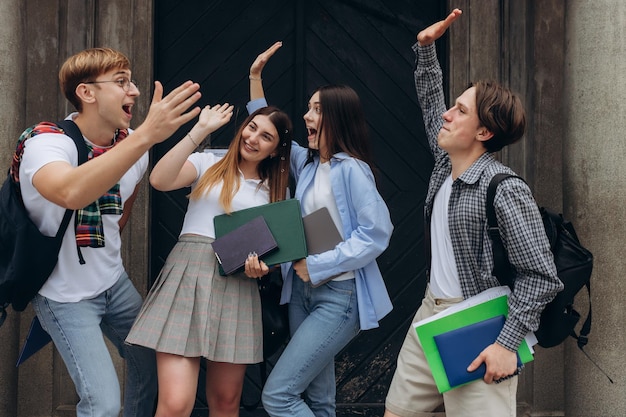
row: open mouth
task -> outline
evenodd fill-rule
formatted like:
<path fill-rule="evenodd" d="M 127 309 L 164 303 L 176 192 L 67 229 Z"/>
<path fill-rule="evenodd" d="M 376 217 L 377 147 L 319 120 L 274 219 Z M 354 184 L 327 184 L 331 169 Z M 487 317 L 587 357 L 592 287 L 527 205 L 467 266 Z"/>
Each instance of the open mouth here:
<path fill-rule="evenodd" d="M 130 117 L 132 117 L 132 104 L 126 104 L 128 105 L 123 105 L 122 108 L 125 113 L 126 114 Z"/>
<path fill-rule="evenodd" d="M 317 138 L 317 130 L 312 128 L 307 128 L 308 135 L 308 139 L 309 141 L 314 140 Z"/>

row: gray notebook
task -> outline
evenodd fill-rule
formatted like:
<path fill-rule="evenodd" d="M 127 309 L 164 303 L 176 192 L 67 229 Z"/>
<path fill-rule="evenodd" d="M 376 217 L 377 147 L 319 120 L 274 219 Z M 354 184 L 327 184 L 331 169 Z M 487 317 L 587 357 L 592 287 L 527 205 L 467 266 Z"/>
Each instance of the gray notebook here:
<path fill-rule="evenodd" d="M 327 208 L 323 207 L 303 217 L 303 222 L 308 254 L 313 255 L 334 249 L 337 244 L 343 241 L 343 240 Z"/>

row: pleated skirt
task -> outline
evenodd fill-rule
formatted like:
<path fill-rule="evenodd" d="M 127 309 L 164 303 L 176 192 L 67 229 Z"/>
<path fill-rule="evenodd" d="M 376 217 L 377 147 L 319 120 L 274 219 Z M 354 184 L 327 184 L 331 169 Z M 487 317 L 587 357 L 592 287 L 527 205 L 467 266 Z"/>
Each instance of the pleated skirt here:
<path fill-rule="evenodd" d="M 257 282 L 241 273 L 225 276 L 219 274 L 219 268 L 211 243 L 213 239 L 201 236 L 183 235 L 172 250 L 156 281 L 151 289 L 125 342 L 151 348 L 157 351 L 189 357 L 204 357 L 211 361 L 246 364 L 262 362 L 262 331 L 261 306 Z"/>

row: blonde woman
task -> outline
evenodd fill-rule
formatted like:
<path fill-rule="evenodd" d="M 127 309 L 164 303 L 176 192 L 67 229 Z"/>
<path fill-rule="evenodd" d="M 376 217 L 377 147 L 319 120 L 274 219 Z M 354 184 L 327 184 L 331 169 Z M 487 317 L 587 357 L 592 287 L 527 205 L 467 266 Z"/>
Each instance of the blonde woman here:
<path fill-rule="evenodd" d="M 232 116 L 233 107 L 226 104 L 203 108 L 197 125 L 157 163 L 150 176 L 151 185 L 162 192 L 191 186 L 190 200 L 179 239 L 159 275 L 126 341 L 156 350 L 159 391 L 156 417 L 189 416 L 193 409 L 201 360 L 207 360 L 206 395 L 211 417 L 238 415 L 244 376 L 247 364 L 262 362 L 262 337 L 261 306 L 256 278 L 268 273 L 268 267 L 256 257 L 247 258 L 245 271 L 224 277 L 220 275 L 211 243 L 215 237 L 213 218 L 217 215 L 285 199 L 288 179 L 292 126 L 288 116 L 276 108 L 264 108 L 250 115 L 239 129 L 226 154 L 221 158 L 209 152 L 194 152 L 202 139 L 228 122 Z"/>

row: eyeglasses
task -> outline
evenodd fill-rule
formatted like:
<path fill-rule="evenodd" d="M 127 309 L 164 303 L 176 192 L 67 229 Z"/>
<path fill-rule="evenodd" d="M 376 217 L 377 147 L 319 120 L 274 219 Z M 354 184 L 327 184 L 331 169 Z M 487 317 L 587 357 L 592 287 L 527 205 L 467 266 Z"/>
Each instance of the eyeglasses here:
<path fill-rule="evenodd" d="M 120 87 L 127 93 L 130 89 L 131 82 L 137 89 L 137 81 L 126 78 L 121 78 L 119 79 L 114 80 L 96 81 L 88 81 L 83 83 L 86 84 L 112 83 L 115 83 Z"/>

